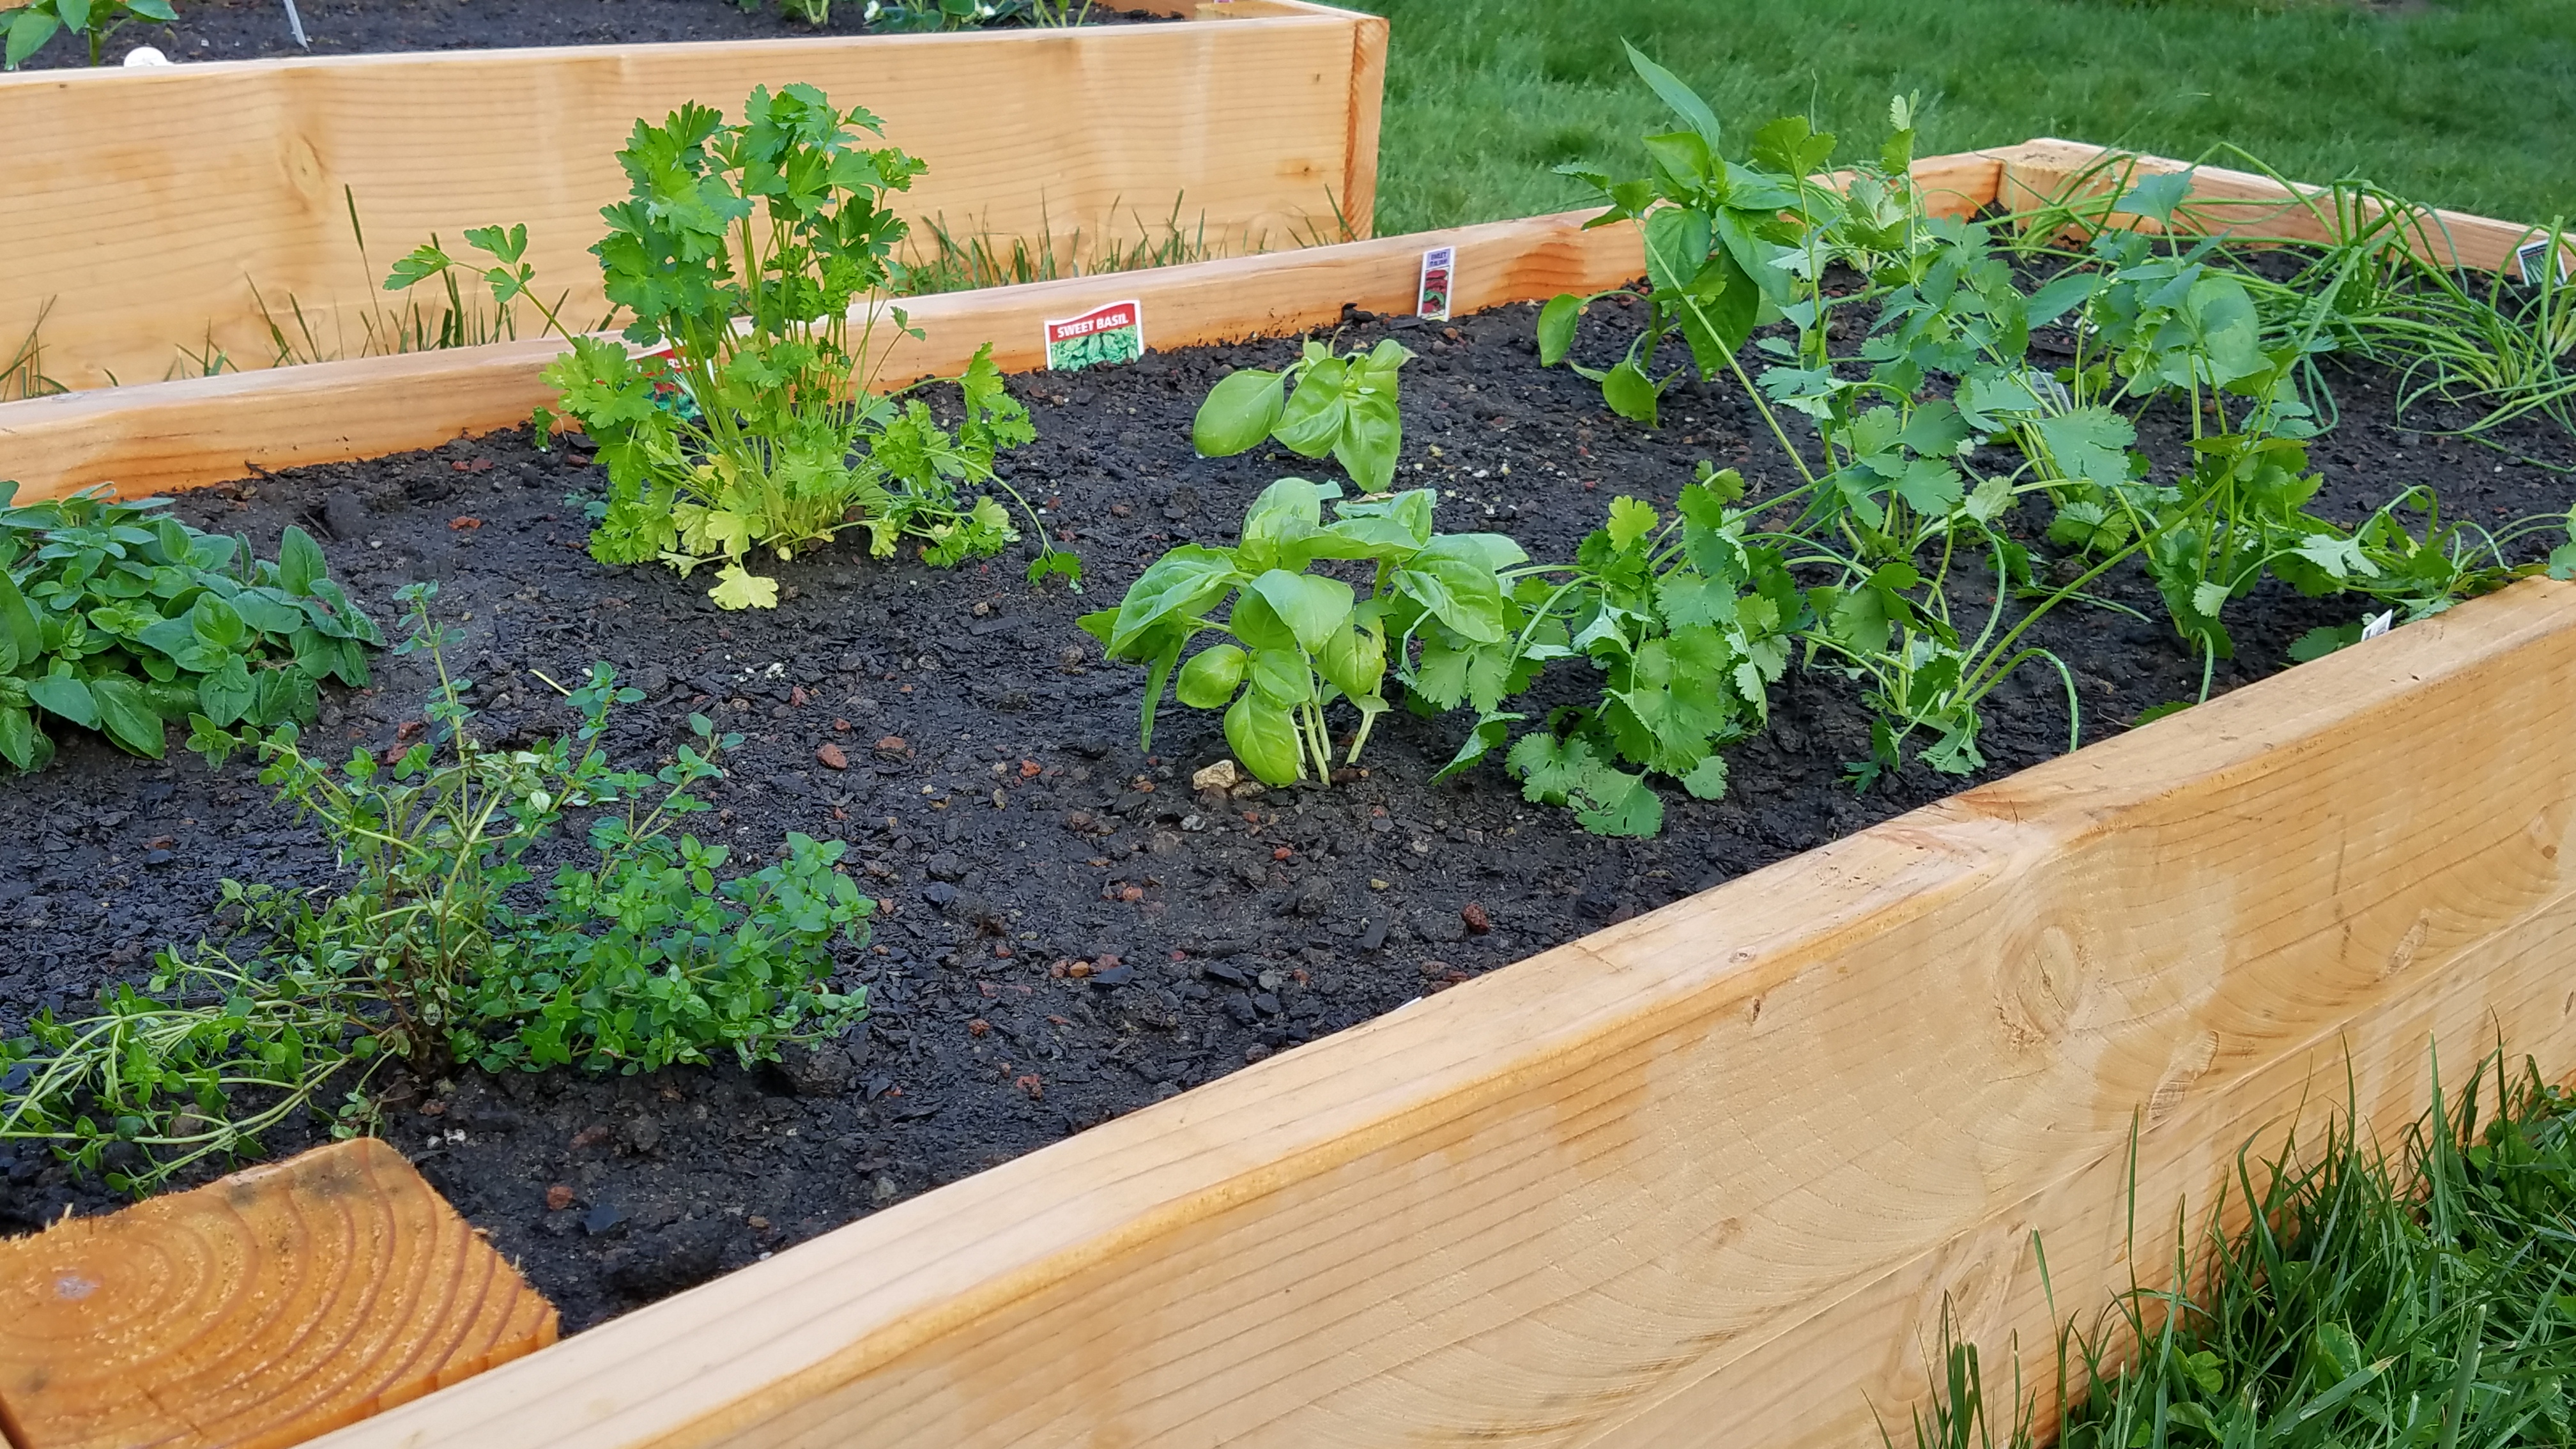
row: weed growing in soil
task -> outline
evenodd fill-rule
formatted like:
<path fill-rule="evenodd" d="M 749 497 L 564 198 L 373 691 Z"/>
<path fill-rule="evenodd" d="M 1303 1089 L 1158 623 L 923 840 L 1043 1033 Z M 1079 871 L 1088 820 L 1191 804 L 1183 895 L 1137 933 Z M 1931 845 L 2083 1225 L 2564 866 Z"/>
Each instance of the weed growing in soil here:
<path fill-rule="evenodd" d="M 791 834 L 779 861 L 727 878 L 728 848 L 669 833 L 679 818 L 710 808 L 693 793 L 739 740 L 692 716 L 693 734 L 656 773 L 614 769 L 600 743 L 614 708 L 643 698 L 602 665 L 566 697 L 581 719 L 573 733 L 520 751 L 481 744 L 426 609 L 434 585 L 404 590 L 415 628 L 403 651 L 427 651 L 440 674 L 421 738 L 388 765 L 361 750 L 336 767 L 306 752 L 296 728 L 233 731 L 200 714 L 191 744 L 217 765 L 237 750 L 258 753 L 264 782 L 334 843 L 346 881 L 311 896 L 259 883 L 224 882 L 225 905 L 236 917 L 226 944 L 162 951 L 147 987 L 111 987 L 95 1015 L 65 1022 L 41 1013 L 27 1035 L 0 1048 L 0 1138 L 43 1140 L 121 1189 L 144 1193 L 204 1156 L 255 1148 L 257 1133 L 342 1091 L 337 1131 L 365 1131 L 375 1112 L 367 1088 L 385 1063 L 640 1072 L 729 1050 L 744 1064 L 776 1059 L 781 1045 L 834 1038 L 865 1015 L 865 993 L 832 990 L 832 943 L 861 941 L 874 904 L 839 867 L 844 845 Z M 536 901 L 530 855 L 574 810 L 589 813 L 590 859 L 563 864 Z"/>
<path fill-rule="evenodd" d="M 562 392 L 560 407 L 599 441 L 610 484 L 607 500 L 593 505 L 592 555 L 604 563 L 720 564 L 712 598 L 727 608 L 775 606 L 778 586 L 744 567 L 751 550 L 767 546 L 783 558 L 859 526 L 880 558 L 914 537 L 937 565 L 995 553 L 1019 537 L 1001 504 L 972 490 L 997 482 L 994 453 L 1035 437 L 1023 408 L 1007 395 L 987 350 L 960 380 L 964 416 L 951 433 L 920 398 L 879 399 L 867 391 L 875 309 L 853 336 L 851 304 L 889 282 L 888 256 L 907 228 L 880 200 L 908 186 L 924 164 L 896 149 L 860 147 L 856 133 L 880 128 L 865 109 L 838 110 L 813 86 L 753 91 L 739 126 L 707 107 L 687 105 L 658 127 L 640 121 L 621 156 L 634 196 L 604 211 L 611 231 L 597 246 L 609 299 L 635 317 L 625 336 L 662 350 L 639 360 L 617 343 L 584 336 L 546 374 Z M 1079 577 L 1078 561 L 1042 542 L 1029 577 Z"/>
<path fill-rule="evenodd" d="M 105 43 L 115 32 L 137 18 L 167 23 L 177 19 L 169 0 L 32 0 L 8 22 L 5 43 L 5 68 L 13 71 L 63 30 L 86 40 L 89 65 L 102 65 Z"/>
<path fill-rule="evenodd" d="M 1337 355 L 1323 342 L 1307 341 L 1300 359 L 1281 373 L 1246 368 L 1231 373 L 1214 387 L 1194 418 L 1193 441 L 1202 457 L 1239 455 L 1271 438 L 1306 458 L 1334 457 L 1366 493 L 1381 492 L 1390 485 L 1401 446 L 1401 421 L 1398 405 L 1399 370 L 1414 354 L 1390 338 L 1366 352 Z"/>
<path fill-rule="evenodd" d="M 157 759 L 165 754 L 167 727 L 195 716 L 265 727 L 310 720 L 318 708 L 318 682 L 329 677 L 361 686 L 369 679 L 366 650 L 386 642 L 377 627 L 328 576 L 321 549 L 301 528 L 287 527 L 275 562 L 255 559 L 246 540 L 202 533 L 167 515 L 165 500 L 116 501 L 96 490 L 60 500 L 11 506 L 17 484 L 0 482 L 0 756 L 22 771 L 41 768 L 54 754 L 47 718 L 101 731 L 123 750 Z"/>
<path fill-rule="evenodd" d="M 2222 1203 L 2201 1240 L 2177 1240 L 2172 1288 L 2132 1288 L 2094 1331 L 2068 1327 L 2058 1344 L 2059 1408 L 2050 1426 L 2017 1386 L 2006 1408 L 1985 1395 L 1974 1345 L 1944 1341 L 1940 1390 L 1913 1422 L 1917 1449 L 1999 1443 L 2018 1449 L 2052 1441 L 2076 1449 L 2183 1449 L 2187 1446 L 2536 1445 L 2568 1443 L 2576 1411 L 2567 1389 L 2576 1376 L 2576 1100 L 2528 1063 L 2517 1080 L 2498 1054 L 2454 1100 L 2436 1094 L 2395 1162 L 2357 1138 L 2348 1115 L 2310 1159 L 2292 1142 L 2258 1172 L 2239 1157 L 2238 1187 L 2254 1210 L 2244 1231 L 2221 1232 Z"/>

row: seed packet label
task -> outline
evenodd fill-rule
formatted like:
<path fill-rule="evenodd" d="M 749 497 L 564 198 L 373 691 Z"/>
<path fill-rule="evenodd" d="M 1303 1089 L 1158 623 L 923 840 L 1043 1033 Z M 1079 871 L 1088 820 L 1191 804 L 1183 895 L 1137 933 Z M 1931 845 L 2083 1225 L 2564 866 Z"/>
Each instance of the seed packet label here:
<path fill-rule="evenodd" d="M 2387 633 L 2393 628 L 2394 616 L 2392 609 L 2373 616 L 2366 617 L 2362 630 L 2361 639 L 2366 640 L 2378 637 Z"/>
<path fill-rule="evenodd" d="M 1141 303 L 1131 300 L 1109 304 L 1074 318 L 1044 321 L 1047 364 L 1050 370 L 1076 370 L 1094 365 L 1130 362 L 1142 356 Z"/>
<path fill-rule="evenodd" d="M 1455 260 L 1455 247 L 1442 247 L 1426 250 L 1422 255 L 1418 296 L 1417 317 L 1429 320 L 1448 320 Z"/>
<path fill-rule="evenodd" d="M 2542 237 L 2528 242 L 2517 248 L 2515 255 L 2518 268 L 2519 279 L 2526 284 L 2536 285 L 2540 282 L 2542 263 L 2556 238 Z M 2562 249 L 2558 259 L 2557 280 L 2563 285 L 2571 278 L 2571 265 L 2567 253 Z"/>

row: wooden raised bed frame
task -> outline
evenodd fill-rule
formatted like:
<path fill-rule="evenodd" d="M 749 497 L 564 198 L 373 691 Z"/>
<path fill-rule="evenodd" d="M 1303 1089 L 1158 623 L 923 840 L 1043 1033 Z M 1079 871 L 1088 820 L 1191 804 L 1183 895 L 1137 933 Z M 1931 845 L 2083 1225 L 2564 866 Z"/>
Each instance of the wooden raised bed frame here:
<path fill-rule="evenodd" d="M 980 1446 L 1856 1445 L 1918 1400 L 1945 1304 L 1996 1366 L 2014 1343 L 2043 1354 L 2056 1328 L 2030 1250 L 2044 1241 L 2059 1311 L 2085 1311 L 2168 1269 L 2171 1224 L 2215 1201 L 2237 1158 L 2354 1100 L 2383 1135 L 2422 1110 L 2435 1049 L 2454 1072 L 2501 1040 L 2562 1068 L 2576 1057 L 2576 738 L 2563 727 L 2576 667 L 2576 586 L 2533 580 L 1570 944 L 862 1220 L 761 1263 L 318 1442 L 357 1446 Z M 544 350 L 520 347 L 359 363 L 0 407 L 0 445 L 41 493 L 107 477 L 155 488 L 238 475 L 232 460 L 366 456 L 524 417 Z M 1039 318 L 1136 295 L 1154 345 L 1210 341 L 1408 306 L 1422 248 L 1456 244 L 1460 310 L 1611 284 L 1640 270 L 1634 235 L 1555 217 L 1109 279 L 932 300 L 892 374 L 952 369 L 989 337 L 1009 367 L 1029 365 Z M 2079 182 L 2101 153 L 2042 143 L 1922 163 L 1917 176 L 1948 211 Z"/>
<path fill-rule="evenodd" d="M 571 291 L 566 322 L 588 326 L 605 312 L 590 246 L 600 236 L 599 208 L 627 195 L 615 154 L 634 123 L 695 99 L 736 117 L 753 86 L 809 82 L 884 119 L 887 139 L 929 162 L 929 172 L 893 204 L 908 218 L 1002 238 L 1133 239 L 1172 216 L 1223 254 L 1336 237 L 1338 213 L 1361 238 L 1371 229 L 1387 21 L 1300 0 L 1239 0 L 1222 7 L 1164 0 L 1139 7 L 1216 22 L 926 35 L 383 54 L 192 64 L 145 70 L 46 70 L 0 76 L 0 135 L 10 138 L 11 223 L 0 231 L 0 357 L 43 316 L 45 370 L 72 389 L 156 381 L 210 337 L 242 367 L 265 367 L 272 350 L 252 285 L 292 333 L 291 296 L 325 344 L 359 356 L 366 315 L 397 300 L 376 288 L 390 262 L 435 232 L 461 252 L 465 227 L 526 222 L 542 292 Z M 360 264 L 342 188 L 348 187 L 364 222 L 373 276 Z"/>

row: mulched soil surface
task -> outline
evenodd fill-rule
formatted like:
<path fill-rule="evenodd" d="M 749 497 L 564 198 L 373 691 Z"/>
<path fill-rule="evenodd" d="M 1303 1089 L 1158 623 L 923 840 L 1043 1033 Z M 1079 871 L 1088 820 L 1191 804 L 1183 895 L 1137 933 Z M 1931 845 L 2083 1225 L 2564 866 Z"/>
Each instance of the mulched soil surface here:
<path fill-rule="evenodd" d="M 1088 593 L 1025 586 L 1014 560 L 943 573 L 838 547 L 775 569 L 788 594 L 776 612 L 724 614 L 667 570 L 604 570 L 585 559 L 579 498 L 597 476 L 580 451 L 507 433 L 387 459 L 301 470 L 183 497 L 182 515 L 271 547 L 290 521 L 321 534 L 336 574 L 391 627 L 396 587 L 433 578 L 491 736 L 538 737 L 567 723 L 536 671 L 562 681 L 602 658 L 650 693 L 611 738 L 622 760 L 651 760 L 682 738 L 693 709 L 749 736 L 698 824 L 754 860 L 795 830 L 849 841 L 854 867 L 892 909 L 839 969 L 871 993 L 874 1017 L 845 1044 L 775 1069 L 687 1069 L 616 1080 L 560 1073 L 394 1081 L 387 1135 L 581 1327 L 1257 1060 L 1936 799 L 1963 783 L 1916 768 L 1866 797 L 1841 783 L 1841 764 L 1866 753 L 1867 716 L 1842 681 L 1793 671 L 1768 730 L 1732 752 L 1730 795 L 1702 803 L 1666 786 L 1667 828 L 1653 841 L 1587 838 L 1488 766 L 1440 788 L 1423 782 L 1456 748 L 1465 720 L 1388 716 L 1371 742 L 1364 779 L 1240 798 L 1193 795 L 1191 774 L 1226 753 L 1216 716 L 1166 705 L 1150 756 L 1135 743 L 1141 670 L 1103 662 L 1073 616 L 1115 601 L 1145 563 L 1179 540 L 1227 541 L 1260 486 L 1317 466 L 1278 454 L 1203 461 L 1187 441 L 1194 406 L 1228 366 L 1284 364 L 1294 339 L 1152 355 L 1114 371 L 1014 378 L 1041 434 L 1007 468 L 1088 564 Z M 222 877 L 322 885 L 333 866 L 311 832 L 268 803 L 249 767 L 139 761 L 80 737 L 44 775 L 0 784 L 0 1027 L 40 1004 L 77 1007 L 107 978 L 137 975 L 155 947 L 205 933 Z M 1536 367 L 1527 305 L 1441 324 L 1350 319 L 1346 345 L 1395 334 L 1422 354 L 1404 373 L 1405 480 L 1439 486 L 1443 528 L 1507 530 L 1538 557 L 1567 557 L 1616 492 L 1667 504 L 1703 457 L 1778 488 L 1787 463 L 1731 384 L 1676 396 L 1659 431 L 1616 420 L 1579 376 Z M 2354 517 L 2411 481 L 2436 483 L 2453 515 L 2491 524 L 2568 507 L 2569 479 L 2486 448 L 2392 429 L 2387 377 L 2340 375 L 2344 424 L 2318 446 L 2331 512 Z M 2163 624 L 2068 608 L 2034 631 L 2075 670 L 2088 739 L 2199 689 L 2200 666 Z M 1984 746 L 1992 779 L 2065 748 L 2066 702 L 2055 674 L 2029 668 L 1993 699 Z M 383 655 L 376 688 L 331 695 L 316 734 L 335 745 L 391 746 L 427 690 L 418 661 Z M 2217 671 L 2221 690 L 2273 671 L 2299 633 L 2355 611 L 2277 591 L 2239 606 L 2240 658 Z M 33 1149 L 1 1159 L 0 1217 L 15 1228 L 116 1203 Z M 1607 364 L 1635 324 L 1613 304 L 1587 319 L 1581 352 Z M 2568 438 L 2541 426 L 2511 436 L 2520 453 L 2576 466 Z M 2147 448 L 2165 467 L 2182 455 L 2178 418 L 2150 417 Z M 2130 571 L 2103 592 L 2156 617 L 2151 589 Z M 1583 671 L 1562 664 L 1542 690 L 1576 698 Z"/>
<path fill-rule="evenodd" d="M 112 65 L 137 46 L 153 46 L 178 63 L 330 54 L 790 38 L 871 33 L 864 3 L 841 0 L 821 27 L 784 15 L 774 0 L 747 11 L 733 0 L 299 0 L 297 8 L 311 48 L 295 45 L 282 0 L 178 0 L 176 24 L 128 23 L 107 44 L 106 61 Z M 25 69 L 86 67 L 86 43 L 60 35 L 23 65 Z M 1085 24 L 1124 24 L 1173 18 L 1097 5 Z"/>

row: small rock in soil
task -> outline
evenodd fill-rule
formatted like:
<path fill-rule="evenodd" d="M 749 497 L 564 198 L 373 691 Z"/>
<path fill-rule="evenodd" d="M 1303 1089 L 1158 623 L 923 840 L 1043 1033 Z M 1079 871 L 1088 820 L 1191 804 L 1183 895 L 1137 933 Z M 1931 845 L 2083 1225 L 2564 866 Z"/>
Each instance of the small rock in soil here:
<path fill-rule="evenodd" d="M 1465 929 L 1469 934 L 1482 935 L 1490 931 L 1491 927 L 1490 918 L 1484 907 L 1476 903 L 1469 903 L 1463 907 L 1460 914 Z"/>
<path fill-rule="evenodd" d="M 1193 773 L 1192 783 L 1195 790 L 1230 791 L 1238 782 L 1238 768 L 1233 760 L 1224 758 Z"/>
<path fill-rule="evenodd" d="M 816 748 L 816 759 L 827 768 L 837 771 L 847 770 L 849 762 L 844 751 L 835 743 L 827 742 Z"/>

